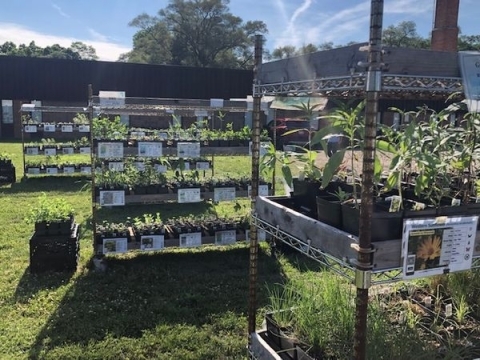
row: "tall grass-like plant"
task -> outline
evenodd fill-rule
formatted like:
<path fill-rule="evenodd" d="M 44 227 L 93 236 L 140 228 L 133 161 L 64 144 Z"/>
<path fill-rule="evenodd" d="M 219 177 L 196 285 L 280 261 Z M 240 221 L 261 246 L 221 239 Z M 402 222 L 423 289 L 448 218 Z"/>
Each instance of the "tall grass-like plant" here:
<path fill-rule="evenodd" d="M 70 219 L 74 214 L 74 209 L 72 205 L 63 198 L 59 197 L 55 197 L 49 196 L 45 193 L 43 193 L 39 196 L 37 204 L 33 205 L 30 209 L 25 219 L 28 224 L 33 224 L 43 222 L 51 223 L 50 222 L 62 221 Z"/>

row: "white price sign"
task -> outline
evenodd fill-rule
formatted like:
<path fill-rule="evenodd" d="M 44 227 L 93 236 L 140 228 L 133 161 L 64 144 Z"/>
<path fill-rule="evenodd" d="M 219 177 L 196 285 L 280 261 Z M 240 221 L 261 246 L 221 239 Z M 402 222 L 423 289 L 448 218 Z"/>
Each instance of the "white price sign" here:
<path fill-rule="evenodd" d="M 82 166 L 80 170 L 81 173 L 84 174 L 91 174 L 91 166 Z"/>
<path fill-rule="evenodd" d="M 177 156 L 181 158 L 199 158 L 200 156 L 200 144 L 199 142 L 187 143 L 183 143 L 179 142 L 178 144 L 177 142 Z"/>
<path fill-rule="evenodd" d="M 100 191 L 100 205 L 105 206 L 121 206 L 125 205 L 125 192 L 122 190 L 109 190 L 105 191 Z"/>
<path fill-rule="evenodd" d="M 67 133 L 73 132 L 73 125 L 62 125 L 61 127 L 61 131 Z"/>
<path fill-rule="evenodd" d="M 143 157 L 161 157 L 162 155 L 162 143 L 160 142 L 138 142 L 138 156 Z"/>
<path fill-rule="evenodd" d="M 38 147 L 28 147 L 30 148 L 26 148 L 26 154 L 29 155 L 38 155 L 39 151 L 38 153 Z"/>
<path fill-rule="evenodd" d="M 45 124 L 44 127 L 44 132 L 55 132 L 56 130 L 56 126 L 53 124 Z"/>
<path fill-rule="evenodd" d="M 56 167 L 47 167 L 46 169 L 46 173 L 52 175 L 58 174 L 58 168 Z"/>
<path fill-rule="evenodd" d="M 193 203 L 200 202 L 202 201 L 201 196 L 200 188 L 191 188 L 187 189 L 178 189 L 178 200 L 177 198 L 178 203 Z"/>
<path fill-rule="evenodd" d="M 228 230 L 224 231 L 220 231 L 215 233 L 215 244 L 218 245 L 223 245 L 234 244 L 236 241 L 236 231 L 234 230 Z"/>
<path fill-rule="evenodd" d="M 62 150 L 63 154 L 68 155 L 74 154 L 74 148 L 72 147 L 66 147 L 62 148 Z"/>
<path fill-rule="evenodd" d="M 78 131 L 81 132 L 86 133 L 90 132 L 90 125 L 79 125 L 78 127 Z"/>
<path fill-rule="evenodd" d="M 109 170 L 115 171 L 119 171 L 120 172 L 124 170 L 124 163 L 122 162 L 109 162 L 108 166 Z"/>
<path fill-rule="evenodd" d="M 40 174 L 40 168 L 28 168 L 27 171 L 28 174 Z"/>
<path fill-rule="evenodd" d="M 124 148 L 123 143 L 119 142 L 101 142 L 99 143 L 98 144 L 98 157 L 101 158 L 123 158 L 124 154 Z"/>
<path fill-rule="evenodd" d="M 37 126 L 35 125 L 26 125 L 25 128 L 25 132 L 28 133 L 36 133 L 37 131 Z"/>
<path fill-rule="evenodd" d="M 408 219 L 404 221 L 404 230 L 402 240 L 402 258 L 404 274 L 404 279 L 410 279 L 429 276 L 470 269 L 472 265 L 473 251 L 475 246 L 478 216 L 468 216 L 462 217 L 442 217 L 427 219 Z"/>
<path fill-rule="evenodd" d="M 142 138 L 146 135 L 144 131 L 132 131 L 131 133 L 130 131 L 130 136 L 138 138 Z"/>
<path fill-rule="evenodd" d="M 63 169 L 63 173 L 66 174 L 73 174 L 75 171 L 75 167 L 71 166 L 64 166 Z"/>
<path fill-rule="evenodd" d="M 201 244 L 201 232 L 196 232 L 198 233 L 194 233 L 180 234 L 179 238 L 180 242 L 180 247 L 193 247 L 200 246 Z"/>
<path fill-rule="evenodd" d="M 140 249 L 144 251 L 148 251 L 159 250 L 164 248 L 164 235 L 143 235 L 141 236 L 140 245 Z"/>
<path fill-rule="evenodd" d="M 45 148 L 44 150 L 44 154 L 47 156 L 55 156 L 56 154 L 56 148 Z"/>
<path fill-rule="evenodd" d="M 110 239 L 106 238 L 108 239 L 103 239 L 103 254 L 110 254 L 108 253 L 114 254 L 123 253 L 127 251 L 128 247 L 128 242 L 127 238 L 114 238 Z"/>
<path fill-rule="evenodd" d="M 235 200 L 236 196 L 236 190 L 233 186 L 229 188 L 214 188 L 214 201 L 216 202 L 227 201 L 231 201 Z"/>

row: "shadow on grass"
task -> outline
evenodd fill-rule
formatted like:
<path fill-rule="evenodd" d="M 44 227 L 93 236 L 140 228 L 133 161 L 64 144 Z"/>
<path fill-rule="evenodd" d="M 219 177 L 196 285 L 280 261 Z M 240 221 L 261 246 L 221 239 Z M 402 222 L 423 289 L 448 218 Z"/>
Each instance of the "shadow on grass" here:
<path fill-rule="evenodd" d="M 217 247 L 149 254 L 127 254 L 125 258 L 107 258 L 107 272 L 90 271 L 79 277 L 63 299 L 55 313 L 51 316 L 38 335 L 29 355 L 34 358 L 57 347 L 72 344 L 84 346 L 92 342 L 102 341 L 106 336 L 136 338 L 140 338 L 144 332 L 163 325 L 172 328 L 180 324 L 197 327 L 201 332 L 202 326 L 214 323 L 220 318 L 233 314 L 237 319 L 237 323 L 244 321 L 248 310 L 248 290 L 249 248 L 244 245 L 236 245 L 232 247 Z M 267 299 L 263 284 L 282 282 L 282 276 L 277 262 L 260 249 L 258 266 L 259 280 L 258 306 L 265 306 Z"/>
<path fill-rule="evenodd" d="M 9 194 L 28 192 L 48 192 L 52 191 L 59 192 L 75 192 L 84 191 L 90 195 L 90 181 L 88 178 L 79 176 L 65 176 L 63 177 L 45 177 L 22 179 L 22 182 L 17 182 L 8 187 L 4 187 L 0 188 L 0 193 Z"/>
<path fill-rule="evenodd" d="M 26 268 L 21 278 L 14 293 L 14 298 L 16 302 L 24 303 L 28 302 L 31 297 L 42 290 L 53 290 L 68 283 L 75 272 L 47 272 L 35 274 L 31 274 L 29 268 Z"/>

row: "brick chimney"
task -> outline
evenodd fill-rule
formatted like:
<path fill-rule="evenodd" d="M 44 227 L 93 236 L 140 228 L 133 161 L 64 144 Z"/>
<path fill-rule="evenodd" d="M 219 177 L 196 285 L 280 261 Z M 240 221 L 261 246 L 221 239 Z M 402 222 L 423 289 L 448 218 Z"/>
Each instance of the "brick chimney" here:
<path fill-rule="evenodd" d="M 458 24 L 459 4 L 460 0 L 435 0 L 435 10 L 434 25 L 431 38 L 431 49 L 439 51 L 458 52 L 458 37 L 459 31 Z"/>

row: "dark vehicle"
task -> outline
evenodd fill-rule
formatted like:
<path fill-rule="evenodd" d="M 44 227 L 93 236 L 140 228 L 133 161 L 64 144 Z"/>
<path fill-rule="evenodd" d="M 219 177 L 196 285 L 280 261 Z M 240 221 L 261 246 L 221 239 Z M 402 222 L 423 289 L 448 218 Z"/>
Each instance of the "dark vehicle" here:
<path fill-rule="evenodd" d="M 276 118 L 276 149 L 283 149 L 283 145 L 296 145 L 304 147 L 308 144 L 309 140 L 309 134 L 310 122 L 307 120 L 295 118 Z M 265 126 L 271 139 L 273 140 L 274 128 L 274 119 Z M 286 133 L 293 130 L 298 130 L 294 132 L 284 135 Z"/>

